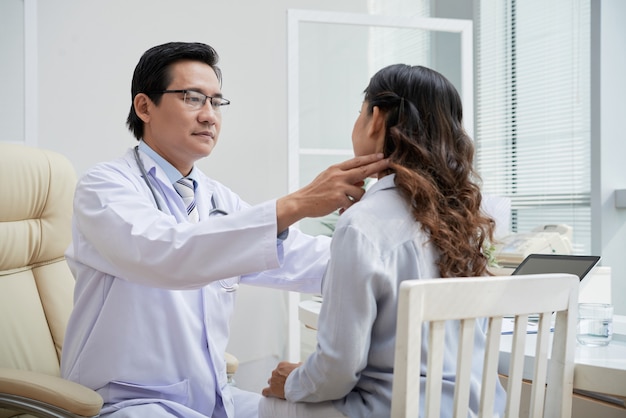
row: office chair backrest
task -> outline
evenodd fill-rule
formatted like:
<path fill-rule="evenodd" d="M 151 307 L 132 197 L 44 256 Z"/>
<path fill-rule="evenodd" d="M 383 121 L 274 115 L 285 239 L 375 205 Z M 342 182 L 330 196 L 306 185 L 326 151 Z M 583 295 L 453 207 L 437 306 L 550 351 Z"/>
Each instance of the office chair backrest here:
<path fill-rule="evenodd" d="M 469 379 L 472 363 L 475 318 L 488 318 L 488 329 L 480 399 L 480 416 L 492 417 L 500 351 L 501 330 L 504 316 L 515 315 L 515 325 L 508 371 L 506 417 L 519 416 L 528 320 L 529 314 L 539 314 L 529 417 L 571 417 L 575 345 L 576 311 L 579 281 L 577 277 L 568 274 L 416 280 L 405 280 L 400 287 L 392 401 L 392 417 L 418 417 L 421 402 L 425 402 L 425 417 L 439 417 L 442 380 L 444 326 L 445 320 L 459 320 L 460 328 L 454 401 L 454 417 L 468 417 Z M 427 322 L 429 333 L 425 399 L 420 399 L 422 327 Z M 553 312 L 556 312 L 556 321 L 551 332 Z M 553 351 L 548 354 L 550 345 Z"/>
<path fill-rule="evenodd" d="M 75 171 L 69 161 L 58 153 L 28 146 L 0 142 L 0 417 L 26 416 L 76 418 L 98 416 L 103 403 L 102 397 L 96 392 L 77 383 L 60 378 L 60 359 L 67 322 L 73 306 L 74 279 L 64 258 L 64 253 L 70 243 L 73 194 L 76 183 Z"/>
<path fill-rule="evenodd" d="M 64 252 L 71 241 L 71 226 L 72 203 L 76 177 L 73 167 L 65 157 L 53 152 L 16 144 L 0 143 L 0 368 L 29 370 L 56 376 L 60 374 L 59 363 L 66 325 L 72 306 L 74 279 L 64 259 Z"/>

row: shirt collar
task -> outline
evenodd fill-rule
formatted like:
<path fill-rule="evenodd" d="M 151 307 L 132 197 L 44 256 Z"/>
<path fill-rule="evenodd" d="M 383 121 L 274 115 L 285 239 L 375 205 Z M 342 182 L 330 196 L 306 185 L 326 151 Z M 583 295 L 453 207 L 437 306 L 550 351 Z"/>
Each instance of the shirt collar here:
<path fill-rule="evenodd" d="M 141 151 L 145 153 L 154 160 L 157 165 L 164 171 L 169 180 L 172 184 L 179 180 L 182 177 L 184 177 L 174 166 L 162 157 L 147 144 L 141 139 L 138 146 Z M 197 170 L 195 164 L 190 173 L 187 177 L 193 179 L 197 184 Z"/>
<path fill-rule="evenodd" d="M 379 190 L 387 189 L 391 188 L 395 188 L 395 173 L 390 174 L 385 176 L 386 177 L 381 178 L 376 181 L 369 187 L 368 186 L 366 194 L 372 194 Z"/>

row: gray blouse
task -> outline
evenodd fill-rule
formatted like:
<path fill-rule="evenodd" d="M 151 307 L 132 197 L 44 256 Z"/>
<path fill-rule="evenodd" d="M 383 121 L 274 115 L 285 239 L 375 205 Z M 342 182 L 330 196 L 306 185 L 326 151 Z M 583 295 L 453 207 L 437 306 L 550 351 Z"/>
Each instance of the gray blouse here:
<path fill-rule="evenodd" d="M 398 289 L 402 280 L 440 277 L 435 262 L 438 256 L 437 251 L 410 213 L 410 208 L 394 185 L 394 174 L 381 179 L 371 187 L 360 201 L 345 212 L 338 221 L 331 244 L 331 256 L 322 287 L 323 301 L 319 317 L 316 349 L 302 365 L 291 373 L 284 387 L 287 401 L 318 402 L 332 400 L 337 408 L 350 417 L 389 417 L 392 388 Z M 444 378 L 442 400 L 442 417 L 452 416 L 458 323 L 449 322 L 446 331 L 446 344 L 452 351 L 444 359 Z M 476 366 L 473 371 L 470 408 L 477 412 L 479 400 L 478 394 L 481 378 L 481 364 L 484 353 L 484 323 L 476 328 L 474 357 Z M 496 398 L 496 417 L 503 411 L 506 394 L 498 383 Z M 427 350 L 427 338 L 423 338 L 423 359 Z M 422 377 L 426 367 L 422 364 Z"/>

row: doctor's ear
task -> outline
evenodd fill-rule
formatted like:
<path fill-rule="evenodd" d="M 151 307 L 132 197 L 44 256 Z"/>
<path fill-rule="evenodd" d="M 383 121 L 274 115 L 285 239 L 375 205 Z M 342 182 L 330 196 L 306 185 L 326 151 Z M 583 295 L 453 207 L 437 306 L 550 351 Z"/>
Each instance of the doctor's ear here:
<path fill-rule="evenodd" d="M 133 99 L 133 103 L 134 109 L 138 117 L 145 123 L 150 120 L 150 109 L 152 102 L 146 94 L 142 93 L 138 93 Z"/>

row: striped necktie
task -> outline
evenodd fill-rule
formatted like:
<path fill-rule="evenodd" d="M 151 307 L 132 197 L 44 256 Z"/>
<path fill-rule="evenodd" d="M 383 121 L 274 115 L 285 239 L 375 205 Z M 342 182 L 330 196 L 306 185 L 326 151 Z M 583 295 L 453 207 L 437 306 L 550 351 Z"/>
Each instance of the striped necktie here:
<path fill-rule="evenodd" d="M 188 218 L 191 223 L 197 223 L 199 219 L 199 215 L 195 200 L 194 193 L 194 181 L 188 178 L 184 177 L 174 183 L 174 187 L 179 194 L 182 198 L 187 210 Z"/>

